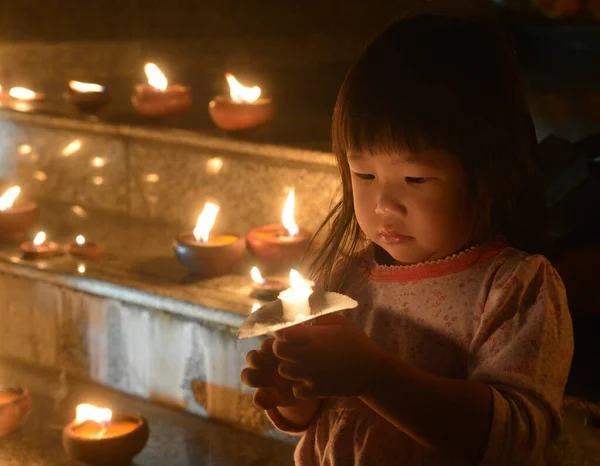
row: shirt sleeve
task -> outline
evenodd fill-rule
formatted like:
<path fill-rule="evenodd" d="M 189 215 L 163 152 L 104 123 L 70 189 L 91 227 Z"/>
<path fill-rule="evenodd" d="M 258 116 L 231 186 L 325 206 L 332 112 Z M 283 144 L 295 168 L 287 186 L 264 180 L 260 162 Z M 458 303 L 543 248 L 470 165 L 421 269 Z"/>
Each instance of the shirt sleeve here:
<path fill-rule="evenodd" d="M 490 279 L 482 314 L 470 348 L 469 379 L 490 385 L 492 394 L 492 417 L 487 448 L 480 464 L 484 466 L 519 465 L 542 465 L 545 450 L 560 431 L 562 399 L 573 353 L 573 332 L 564 287 L 558 274 L 543 256 L 522 256 L 517 263 L 503 264 Z"/>

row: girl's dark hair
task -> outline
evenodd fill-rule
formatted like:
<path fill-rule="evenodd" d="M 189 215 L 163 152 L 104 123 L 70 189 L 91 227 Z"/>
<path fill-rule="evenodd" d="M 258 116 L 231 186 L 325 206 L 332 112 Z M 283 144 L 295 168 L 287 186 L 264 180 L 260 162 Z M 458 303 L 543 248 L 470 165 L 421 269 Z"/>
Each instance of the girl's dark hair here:
<path fill-rule="evenodd" d="M 348 73 L 340 90 L 333 116 L 332 141 L 342 180 L 342 197 L 329 214 L 315 236 L 326 235 L 312 265 L 312 274 L 329 287 L 332 271 L 339 259 L 355 257 L 364 240 L 354 213 L 350 172 L 346 158 L 348 151 L 395 154 L 402 148 L 418 154 L 423 148 L 444 150 L 460 161 L 466 173 L 474 202 L 474 230 L 479 241 L 502 235 L 512 246 L 535 253 L 541 246 L 545 207 L 535 131 L 523 91 L 515 55 L 500 32 L 489 24 L 435 15 L 423 15 L 394 22 L 368 46 Z"/>

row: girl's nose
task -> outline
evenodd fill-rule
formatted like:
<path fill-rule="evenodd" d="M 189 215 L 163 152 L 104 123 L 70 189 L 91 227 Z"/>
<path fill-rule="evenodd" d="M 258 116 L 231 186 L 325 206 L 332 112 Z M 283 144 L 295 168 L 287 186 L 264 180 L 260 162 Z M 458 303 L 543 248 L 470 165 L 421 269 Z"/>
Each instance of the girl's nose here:
<path fill-rule="evenodd" d="M 379 192 L 375 209 L 376 214 L 383 216 L 402 215 L 402 216 L 406 215 L 406 207 L 402 199 L 398 189 L 384 188 Z"/>

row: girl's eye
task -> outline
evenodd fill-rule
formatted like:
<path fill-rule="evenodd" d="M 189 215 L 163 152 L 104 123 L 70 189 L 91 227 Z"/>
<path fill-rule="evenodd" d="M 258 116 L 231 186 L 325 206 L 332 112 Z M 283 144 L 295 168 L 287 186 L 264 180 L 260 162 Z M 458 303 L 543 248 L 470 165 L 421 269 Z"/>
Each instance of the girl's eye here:
<path fill-rule="evenodd" d="M 426 182 L 427 180 L 427 178 L 421 177 L 405 177 L 406 182 L 408 183 L 417 184 L 421 184 Z"/>
<path fill-rule="evenodd" d="M 365 174 L 361 173 L 353 172 L 353 175 L 360 179 L 367 180 L 371 180 L 375 179 L 375 176 L 370 174 Z"/>

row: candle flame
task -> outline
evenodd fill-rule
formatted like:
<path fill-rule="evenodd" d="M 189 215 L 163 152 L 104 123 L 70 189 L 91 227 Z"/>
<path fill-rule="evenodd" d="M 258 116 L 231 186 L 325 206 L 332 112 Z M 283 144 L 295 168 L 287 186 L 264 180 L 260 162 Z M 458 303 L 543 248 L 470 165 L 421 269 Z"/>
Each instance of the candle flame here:
<path fill-rule="evenodd" d="M 252 314 L 262 307 L 262 304 L 258 302 L 256 302 L 252 305 L 251 312 Z"/>
<path fill-rule="evenodd" d="M 284 205 L 282 213 L 282 223 L 284 227 L 288 232 L 289 236 L 295 236 L 299 233 L 299 229 L 294 219 L 295 201 L 295 193 L 294 189 L 290 189 L 290 191 Z"/>
<path fill-rule="evenodd" d="M 263 278 L 261 273 L 258 267 L 252 267 L 251 272 L 251 277 L 254 283 L 259 284 L 265 284 L 266 280 Z"/>
<path fill-rule="evenodd" d="M 44 243 L 46 239 L 46 235 L 45 232 L 41 231 L 39 232 L 38 232 L 33 241 L 33 243 L 35 246 L 39 246 Z"/>
<path fill-rule="evenodd" d="M 13 186 L 6 191 L 0 198 L 0 211 L 6 210 L 12 207 L 16 198 L 17 198 L 20 193 L 21 188 L 18 186 Z"/>
<path fill-rule="evenodd" d="M 315 283 L 309 280 L 305 280 L 299 272 L 291 268 L 289 276 L 290 287 L 294 294 L 309 297 L 312 293 L 312 287 Z"/>
<path fill-rule="evenodd" d="M 107 408 L 101 408 L 94 406 L 90 404 L 79 404 L 76 408 L 76 416 L 75 423 L 79 424 L 86 421 L 93 421 L 101 424 L 104 423 L 108 423 L 112 418 L 112 411 Z"/>
<path fill-rule="evenodd" d="M 218 213 L 220 208 L 219 206 L 211 202 L 207 202 L 204 207 L 203 211 L 199 216 L 193 234 L 196 240 L 200 242 L 204 242 L 208 241 L 210 232 L 215 222 Z"/>
<path fill-rule="evenodd" d="M 152 63 L 146 63 L 144 68 L 149 84 L 156 89 L 163 91 L 167 90 L 168 84 L 168 80 L 162 72 L 158 67 L 158 66 Z"/>
<path fill-rule="evenodd" d="M 78 272 L 78 273 L 83 274 L 86 272 L 86 268 L 84 264 L 79 264 L 78 269 L 77 268 Z"/>
<path fill-rule="evenodd" d="M 85 244 L 85 237 L 81 235 L 78 235 L 76 238 L 76 243 L 81 246 Z"/>
<path fill-rule="evenodd" d="M 252 103 L 256 101 L 261 95 L 261 91 L 260 87 L 256 86 L 251 88 L 243 86 L 231 73 L 226 73 L 225 77 L 230 87 L 230 96 L 233 101 L 237 103 Z"/>
<path fill-rule="evenodd" d="M 21 87 L 14 87 L 9 90 L 9 95 L 13 98 L 21 100 L 31 100 L 35 99 L 37 94 L 33 91 L 29 89 Z"/>
<path fill-rule="evenodd" d="M 86 83 L 73 80 L 69 80 L 69 86 L 72 90 L 85 93 L 90 92 L 104 92 L 104 87 L 100 85 L 92 83 Z"/>
<path fill-rule="evenodd" d="M 69 156 L 75 153 L 81 149 L 82 145 L 81 141 L 77 139 L 71 142 L 66 146 L 62 149 L 62 155 L 65 156 Z"/>

